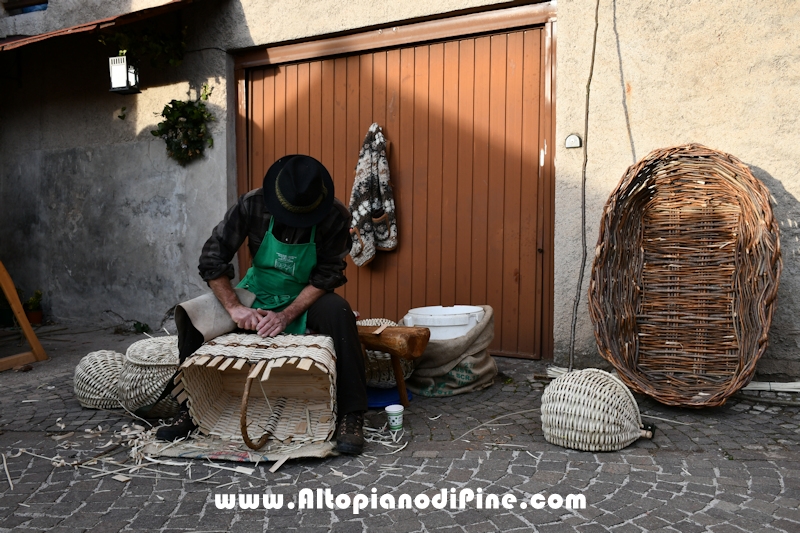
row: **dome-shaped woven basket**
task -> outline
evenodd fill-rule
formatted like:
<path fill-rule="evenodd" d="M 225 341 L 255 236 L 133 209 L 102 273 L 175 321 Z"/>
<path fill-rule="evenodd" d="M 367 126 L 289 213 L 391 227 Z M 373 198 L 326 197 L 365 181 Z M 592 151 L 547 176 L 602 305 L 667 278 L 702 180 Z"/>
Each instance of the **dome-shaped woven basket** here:
<path fill-rule="evenodd" d="M 115 351 L 105 350 L 100 350 L 88 354 L 82 358 L 76 367 L 74 377 L 74 391 L 79 402 L 84 408 L 107 409 L 119 408 L 119 402 L 117 392 L 117 385 L 119 376 L 123 367 L 124 355 Z"/>
<path fill-rule="evenodd" d="M 643 428 L 637 403 L 630 391 L 623 383 L 610 374 L 601 370 L 591 368 L 567 373 L 555 379 L 545 388 L 541 402 L 541 420 L 545 439 L 550 443 L 569 448 L 586 451 L 614 451 L 624 448 L 641 437 L 652 438 L 652 430 Z"/>
<path fill-rule="evenodd" d="M 332 339 L 326 336 L 312 335 L 282 335 L 264 338 L 254 334 L 229 333 L 207 342 L 182 364 L 173 393 L 182 401 L 186 401 L 192 419 L 201 433 L 243 443 L 256 450 L 265 446 L 315 443 L 329 440 L 335 431 L 336 409 L 336 357 Z M 260 435 L 254 440 L 250 435 Z"/>
<path fill-rule="evenodd" d="M 392 388 L 396 386 L 396 382 L 395 378 L 390 354 L 383 352 L 371 350 L 365 350 L 365 365 L 367 386 L 378 388 Z M 380 326 L 385 324 L 389 326 L 397 326 L 396 322 L 383 318 L 376 319 L 366 319 L 357 321 L 357 325 L 362 326 Z M 414 361 L 409 359 L 399 358 L 403 374 L 404 380 L 408 380 L 412 374 L 414 369 Z"/>
<path fill-rule="evenodd" d="M 179 356 L 176 336 L 161 337 L 144 339 L 133 343 L 126 351 L 124 366 L 120 375 L 117 389 L 119 398 L 123 405 L 130 411 L 134 411 L 142 407 L 150 405 L 157 401 L 163 392 L 168 382 L 178 370 Z M 148 412 L 147 416 L 152 418 L 172 416 L 178 409 L 178 403 L 168 395 Z"/>
<path fill-rule="evenodd" d="M 719 405 L 751 380 L 758 360 L 766 348 L 782 264 L 780 254 L 779 229 L 771 208 L 769 191 L 738 158 L 694 144 L 656 150 L 628 170 L 610 196 L 603 213 L 589 289 L 589 306 L 600 354 L 615 367 L 623 381 L 634 390 L 669 405 L 698 407 Z"/>

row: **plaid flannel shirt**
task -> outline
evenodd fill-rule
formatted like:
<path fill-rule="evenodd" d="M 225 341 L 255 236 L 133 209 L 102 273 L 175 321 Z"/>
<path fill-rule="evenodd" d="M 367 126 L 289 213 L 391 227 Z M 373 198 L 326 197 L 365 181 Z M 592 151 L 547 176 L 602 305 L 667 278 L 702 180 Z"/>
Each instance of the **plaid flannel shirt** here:
<path fill-rule="evenodd" d="M 246 237 L 251 256 L 255 256 L 269 228 L 271 215 L 266 208 L 262 189 L 256 189 L 240 197 L 235 205 L 230 208 L 221 223 L 215 227 L 210 238 L 205 243 L 199 260 L 199 271 L 202 278 L 207 282 L 225 275 L 234 278 L 234 269 L 231 261 Z M 315 238 L 317 253 L 317 264 L 310 274 L 309 284 L 324 290 L 332 290 L 347 282 L 344 272 L 346 265 L 345 259 L 351 248 L 350 223 L 350 214 L 348 209 L 336 198 L 329 214 L 317 227 Z M 291 244 L 306 243 L 310 241 L 311 228 L 294 228 L 281 224 L 276 220 L 273 229 L 273 235 L 282 242 Z"/>

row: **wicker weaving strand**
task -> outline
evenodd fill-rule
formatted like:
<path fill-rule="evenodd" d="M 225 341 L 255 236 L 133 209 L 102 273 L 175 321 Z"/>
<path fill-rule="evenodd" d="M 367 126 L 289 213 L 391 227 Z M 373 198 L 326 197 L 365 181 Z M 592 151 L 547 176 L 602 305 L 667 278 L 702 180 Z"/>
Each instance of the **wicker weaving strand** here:
<path fill-rule="evenodd" d="M 693 144 L 654 151 L 628 170 L 610 196 L 603 213 L 589 289 L 589 309 L 601 355 L 614 365 L 622 380 L 633 389 L 668 405 L 700 407 L 718 406 L 752 379 L 758 359 L 765 351 L 782 267 L 778 223 L 773 217 L 769 192 L 741 161 L 732 156 Z"/>
<path fill-rule="evenodd" d="M 652 428 L 643 427 L 637 403 L 628 388 L 611 374 L 597 369 L 590 368 L 567 373 L 554 380 L 546 387 L 541 399 L 541 414 L 543 433 L 547 441 L 560 446 L 587 451 L 614 451 L 624 448 L 641 437 L 652 438 Z"/>
<path fill-rule="evenodd" d="M 364 350 L 365 355 L 364 359 L 365 363 L 366 378 L 367 386 L 378 388 L 392 388 L 396 387 L 396 382 L 390 354 L 384 352 L 372 350 Z M 357 326 L 379 326 L 383 325 L 392 326 L 397 326 L 396 322 L 383 318 L 365 319 L 357 321 Z M 409 379 L 414 369 L 414 361 L 410 359 L 400 358 L 399 360 L 403 372 L 403 376 L 405 380 Z"/>
<path fill-rule="evenodd" d="M 123 406 L 130 411 L 134 411 L 142 407 L 150 405 L 157 401 L 177 369 L 179 360 L 177 341 L 177 336 L 160 337 L 143 339 L 132 344 L 126 352 L 124 365 L 120 375 L 117 388 L 119 399 Z M 165 417 L 172 416 L 178 409 L 178 403 L 172 398 L 168 396 L 156 404 L 147 414 L 151 417 Z"/>
<path fill-rule="evenodd" d="M 201 433 L 243 443 L 252 449 L 259 449 L 268 443 L 301 444 L 330 440 L 335 428 L 336 406 L 335 400 L 336 361 L 332 338 L 324 336 L 310 336 L 281 335 L 273 338 L 262 338 L 257 335 L 230 333 L 207 342 L 181 365 L 182 370 L 176 379 L 175 393 L 179 399 L 186 399 L 190 414 Z M 251 439 L 250 434 L 259 433 L 259 438 Z"/>
<path fill-rule="evenodd" d="M 99 409 L 119 408 L 117 389 L 118 379 L 123 367 L 125 356 L 118 352 L 106 350 L 99 350 L 88 354 L 82 358 L 76 367 L 74 377 L 74 391 L 79 402 L 83 407 Z"/>

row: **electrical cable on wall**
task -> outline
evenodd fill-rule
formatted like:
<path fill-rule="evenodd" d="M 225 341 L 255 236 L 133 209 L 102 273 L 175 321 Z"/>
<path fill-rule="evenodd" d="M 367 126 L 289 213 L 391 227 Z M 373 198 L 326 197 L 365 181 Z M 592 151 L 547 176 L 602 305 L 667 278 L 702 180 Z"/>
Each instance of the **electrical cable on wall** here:
<path fill-rule="evenodd" d="M 590 90 L 594 67 L 599 21 L 599 6 L 600 0 L 596 0 L 595 23 L 590 68 L 586 89 L 583 153 L 583 159 L 581 189 L 581 233 L 582 257 L 572 315 L 570 341 L 568 371 L 573 371 L 575 338 L 578 308 L 581 297 L 582 285 L 587 257 L 586 230 L 586 171 L 588 159 L 588 135 Z"/>

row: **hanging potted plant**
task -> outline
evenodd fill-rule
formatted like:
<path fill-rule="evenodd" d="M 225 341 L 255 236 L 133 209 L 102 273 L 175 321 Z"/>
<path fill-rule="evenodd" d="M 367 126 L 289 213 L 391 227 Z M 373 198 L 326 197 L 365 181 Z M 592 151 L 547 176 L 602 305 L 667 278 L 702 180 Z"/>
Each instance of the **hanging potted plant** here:
<path fill-rule="evenodd" d="M 199 97 L 195 100 L 180 101 L 173 100 L 165 106 L 161 113 L 164 120 L 157 125 L 157 129 L 151 131 L 152 135 L 163 138 L 166 143 L 167 154 L 183 166 L 203 155 L 206 146 L 213 147 L 213 139 L 208 129 L 208 122 L 213 121 L 214 117 L 205 105 L 213 89 L 209 89 L 208 85 L 204 83 Z"/>
<path fill-rule="evenodd" d="M 24 302 L 23 306 L 28 322 L 32 325 L 41 325 L 43 322 L 43 313 L 41 303 L 43 294 L 41 290 L 36 290 L 30 298 Z"/>

